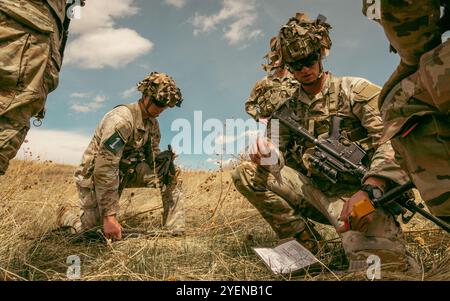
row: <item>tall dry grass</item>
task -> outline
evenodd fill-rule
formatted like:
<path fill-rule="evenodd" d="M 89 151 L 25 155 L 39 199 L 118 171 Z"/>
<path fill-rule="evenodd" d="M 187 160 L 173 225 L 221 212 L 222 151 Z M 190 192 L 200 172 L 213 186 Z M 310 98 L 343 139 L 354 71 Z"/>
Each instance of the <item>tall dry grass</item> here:
<path fill-rule="evenodd" d="M 56 211 L 60 204 L 69 202 L 77 206 L 77 196 L 72 177 L 74 167 L 54 164 L 49 162 L 13 161 L 8 173 L 0 179 L 0 276 L 4 279 L 35 280 L 67 280 L 67 256 L 74 255 L 80 256 L 82 280 L 283 280 L 287 279 L 304 280 L 366 280 L 365 273 L 353 274 L 337 271 L 312 274 L 273 276 L 253 252 L 252 247 L 276 245 L 277 240 L 271 229 L 248 202 L 236 192 L 230 180 L 230 172 L 185 172 L 182 177 L 187 210 L 187 234 L 183 237 L 161 237 L 128 239 L 110 244 L 99 241 L 74 240 L 68 235 L 55 231 Z M 437 230 L 428 222 L 416 218 L 408 226 L 405 236 L 409 250 L 423 266 L 425 273 L 412 276 L 399 273 L 383 273 L 383 280 L 435 280 L 450 279 L 450 260 L 449 235 Z M 148 210 L 161 206 L 161 200 L 157 190 L 151 189 L 125 190 L 121 200 L 121 223 L 126 228 L 160 229 L 162 209 Z M 335 240 L 334 249 L 327 257 L 340 261 L 343 254 L 339 240 Z M 331 239 L 337 238 L 335 233 L 325 226 L 318 226 Z"/>

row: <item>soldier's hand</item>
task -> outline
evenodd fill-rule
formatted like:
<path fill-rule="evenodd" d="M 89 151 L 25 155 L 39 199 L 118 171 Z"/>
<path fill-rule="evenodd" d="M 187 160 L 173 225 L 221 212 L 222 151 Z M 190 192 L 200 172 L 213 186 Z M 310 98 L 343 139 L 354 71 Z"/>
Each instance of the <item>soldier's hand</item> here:
<path fill-rule="evenodd" d="M 249 156 L 252 162 L 258 165 L 259 165 L 263 164 L 261 162 L 262 158 L 270 158 L 272 154 L 276 154 L 276 150 L 275 147 L 272 142 L 267 139 L 268 138 L 263 138 L 257 137 L 256 142 L 250 146 L 249 152 Z M 274 165 L 278 162 L 275 162 L 271 165 Z M 274 160 L 277 161 L 279 160 Z"/>
<path fill-rule="evenodd" d="M 339 220 L 344 222 L 344 226 L 338 228 L 336 232 L 341 233 L 351 230 L 354 230 L 362 232 L 366 232 L 370 223 L 373 221 L 373 213 L 359 218 L 353 218 L 352 213 L 355 205 L 363 200 L 369 200 L 369 197 L 367 193 L 363 191 L 358 191 L 344 204 Z"/>
<path fill-rule="evenodd" d="M 266 118 L 261 118 L 257 121 L 260 123 L 265 124 L 263 125 L 268 125 L 269 120 Z"/>
<path fill-rule="evenodd" d="M 105 216 L 103 220 L 103 228 L 104 234 L 107 239 L 120 240 L 121 240 L 122 236 L 122 230 L 121 226 L 117 220 L 115 216 Z"/>

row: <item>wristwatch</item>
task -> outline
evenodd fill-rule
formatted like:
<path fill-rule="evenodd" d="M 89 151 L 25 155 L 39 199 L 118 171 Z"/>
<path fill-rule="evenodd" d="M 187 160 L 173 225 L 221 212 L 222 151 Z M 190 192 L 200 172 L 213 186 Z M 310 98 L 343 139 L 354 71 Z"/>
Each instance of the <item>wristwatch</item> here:
<path fill-rule="evenodd" d="M 367 193 L 372 201 L 380 198 L 383 196 L 383 191 L 377 186 L 369 184 L 365 184 L 361 186 L 361 190 Z"/>

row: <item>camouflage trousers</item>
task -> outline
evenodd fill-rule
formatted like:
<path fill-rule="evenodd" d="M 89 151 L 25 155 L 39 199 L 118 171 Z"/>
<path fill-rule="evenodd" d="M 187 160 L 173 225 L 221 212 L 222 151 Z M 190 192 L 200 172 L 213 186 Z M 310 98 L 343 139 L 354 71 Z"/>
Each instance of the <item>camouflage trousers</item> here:
<path fill-rule="evenodd" d="M 431 213 L 449 220 L 450 216 L 450 116 L 430 115 L 426 115 L 420 119 L 417 127 L 405 137 L 400 136 L 391 140 L 393 148 L 396 152 L 396 156 L 403 169 L 407 171 L 411 179 L 419 191 Z"/>
<path fill-rule="evenodd" d="M 246 162 L 237 167 L 232 176 L 236 187 L 258 210 L 280 238 L 294 237 L 298 233 L 302 232 L 307 227 L 306 220 L 310 219 L 322 223 L 331 225 L 336 228 L 340 227 L 343 223 L 338 220 L 346 198 L 340 196 L 328 197 L 313 184 L 309 178 L 289 167 L 285 166 L 281 171 L 281 183 L 277 182 L 275 178 L 265 169 L 259 166 Z M 392 216 L 379 208 L 374 214 L 374 219 L 366 233 L 355 231 L 347 231 L 341 235 L 343 246 L 351 264 L 366 263 L 367 258 L 371 255 L 376 255 L 386 262 L 400 262 L 406 265 L 406 252 L 401 229 Z"/>
<path fill-rule="evenodd" d="M 174 232 L 183 232 L 185 229 L 185 221 L 184 200 L 182 192 L 181 183 L 175 179 L 170 185 L 159 185 L 157 178 L 148 164 L 140 163 L 136 168 L 136 170 L 123 188 L 154 188 L 159 187 L 161 193 L 164 211 L 162 222 L 165 229 Z M 78 190 L 80 201 L 81 211 L 81 215 L 75 215 L 72 213 L 63 214 L 57 218 L 59 225 L 72 227 L 78 233 L 90 230 L 103 225 L 102 219 L 95 196 L 95 185 L 91 179 L 76 180 L 76 185 Z"/>
<path fill-rule="evenodd" d="M 58 84 L 58 74 L 61 61 L 59 53 L 59 33 L 57 23 L 53 22 L 54 33 L 39 32 L 39 28 L 31 28 L 23 25 L 0 11 L 0 55 L 1 59 L 0 66 L 0 175 L 6 171 L 10 160 L 14 158 L 24 140 L 29 128 L 29 119 L 42 110 L 48 93 L 55 89 Z"/>
<path fill-rule="evenodd" d="M 9 161 L 15 157 L 23 142 L 30 128 L 30 118 L 40 110 L 40 106 L 37 102 L 33 102 L 14 109 L 0 116 L 0 175 L 3 175 L 7 170 L 9 165 Z"/>

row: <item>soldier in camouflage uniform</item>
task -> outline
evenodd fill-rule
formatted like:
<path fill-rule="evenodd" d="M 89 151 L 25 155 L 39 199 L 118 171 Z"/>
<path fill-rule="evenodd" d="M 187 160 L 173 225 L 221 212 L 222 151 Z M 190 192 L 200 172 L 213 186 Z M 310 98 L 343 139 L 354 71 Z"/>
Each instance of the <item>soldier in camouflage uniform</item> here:
<path fill-rule="evenodd" d="M 294 76 L 300 82 L 301 87 L 293 99 L 283 104 L 279 109 L 286 109 L 293 113 L 300 124 L 316 137 L 323 137 L 329 134 L 331 116 L 338 116 L 344 119 L 339 133 L 346 139 L 357 143 L 368 153 L 367 164 L 369 171 L 361 181 L 332 184 L 312 168 L 308 162 L 307 158 L 313 146 L 291 133 L 288 128 L 280 124 L 279 137 L 269 136 L 272 141 L 278 141 L 280 154 L 278 164 L 272 166 L 261 166 L 261 160 L 269 149 L 276 152 L 275 146 L 269 142 L 258 141 L 251 152 L 252 163 L 246 162 L 239 166 L 232 175 L 235 186 L 260 212 L 280 238 L 295 237 L 299 242 L 312 251 L 317 253 L 321 246 L 317 243 L 321 238 L 308 219 L 331 225 L 341 232 L 342 242 L 350 263 L 350 270 L 367 267 L 367 258 L 371 255 L 380 256 L 382 264 L 391 264 L 398 269 L 407 269 L 409 265 L 401 230 L 393 215 L 380 209 L 361 223 L 352 225 L 352 230 L 347 229 L 343 223 L 351 212 L 354 204 L 365 198 L 370 198 L 369 194 L 375 190 L 385 191 L 396 185 L 406 183 L 407 176 L 394 161 L 394 153 L 389 143 L 382 144 L 378 143 L 383 129 L 381 117 L 377 107 L 380 88 L 365 79 L 353 77 L 337 77 L 330 73 L 323 71 L 322 59 L 331 47 L 331 42 L 328 34 L 330 26 L 320 17 L 314 21 L 309 20 L 306 15 L 299 13 L 282 28 L 278 36 L 283 63 L 287 64 Z M 270 171 L 275 166 L 279 173 L 278 180 Z"/>
<path fill-rule="evenodd" d="M 64 207 L 60 208 L 58 215 L 58 222 L 60 226 L 70 226 L 78 233 L 90 230 L 98 226 L 103 226 L 104 235 L 108 238 L 121 239 L 121 229 L 116 217 L 119 211 L 119 199 L 123 189 L 129 187 L 158 187 L 161 191 L 164 209 L 163 218 L 163 225 L 174 234 L 181 234 L 184 230 L 185 220 L 181 184 L 178 179 L 179 169 L 173 170 L 168 179 L 163 179 L 163 174 L 159 172 L 161 160 L 173 154 L 166 152 L 160 152 L 159 146 L 161 134 L 158 122 L 156 118 L 166 107 L 180 106 L 182 101 L 180 90 L 176 86 L 174 81 L 167 74 L 154 72 L 138 84 L 138 89 L 142 94 L 142 98 L 136 103 L 118 106 L 104 116 L 97 128 L 94 136 L 83 156 L 81 164 L 75 172 L 75 180 L 81 202 L 81 218 Z"/>
<path fill-rule="evenodd" d="M 270 45 L 271 51 L 266 57 L 268 60 L 268 64 L 263 65 L 264 69 L 269 74 L 257 82 L 251 92 L 250 96 L 245 103 L 245 111 L 257 121 L 262 121 L 270 117 L 271 113 L 285 100 L 291 97 L 297 88 L 298 82 L 293 77 L 289 70 L 280 64 L 280 60 L 277 49 L 278 48 L 276 36 L 271 39 Z"/>
<path fill-rule="evenodd" d="M 0 67 L 0 176 L 6 172 L 10 160 L 14 158 L 23 142 L 30 127 L 30 119 L 37 115 L 43 117 L 44 107 L 47 95 L 57 87 L 69 21 L 66 17 L 66 0 L 1 0 L 0 5 L 0 54 L 1 58 Z"/>
<path fill-rule="evenodd" d="M 401 58 L 400 65 L 385 85 L 383 89 L 383 97 L 379 99 L 385 125 L 385 129 L 382 141 L 386 141 L 390 139 L 395 150 L 397 158 L 412 180 L 432 213 L 450 223 L 450 116 L 450 39 L 442 44 L 441 35 L 450 28 L 449 12 L 450 0 L 392 1 L 382 0 L 381 5 L 381 13 L 379 22 L 383 27 L 393 49 L 398 52 Z M 440 20 L 441 12 L 441 6 L 445 6 L 445 14 Z"/>

